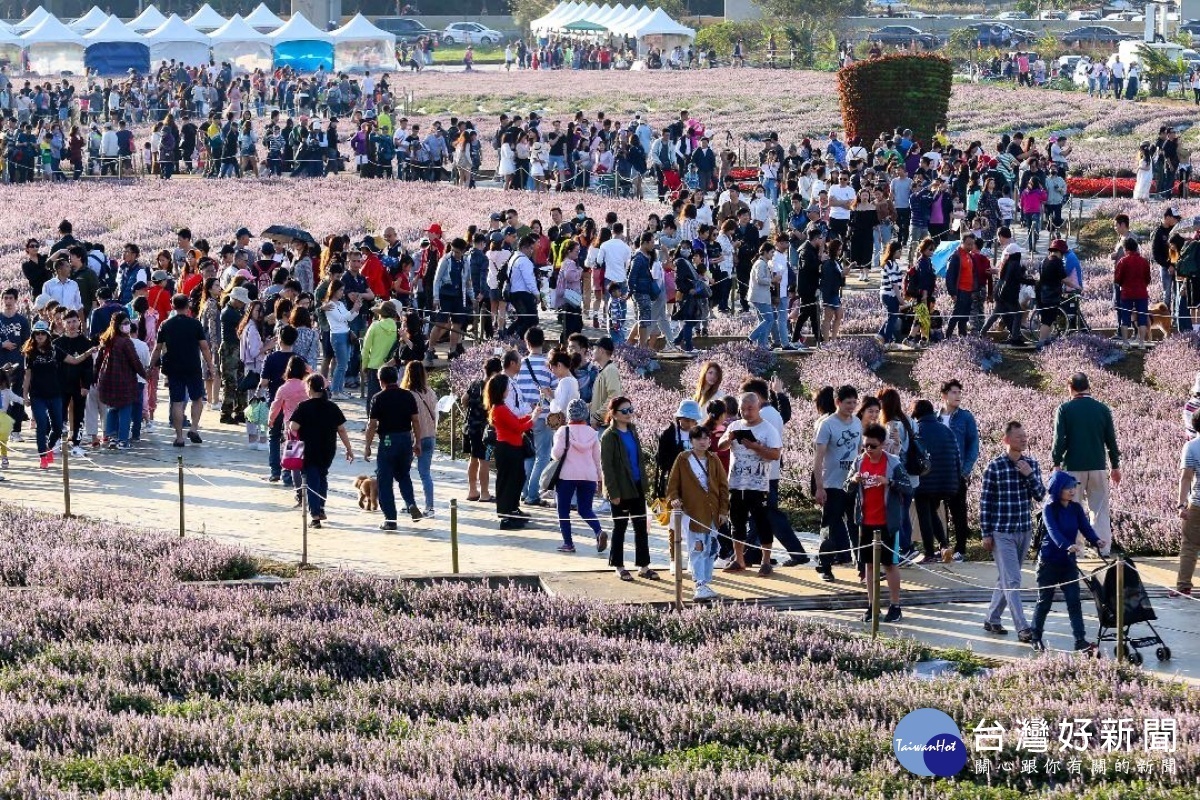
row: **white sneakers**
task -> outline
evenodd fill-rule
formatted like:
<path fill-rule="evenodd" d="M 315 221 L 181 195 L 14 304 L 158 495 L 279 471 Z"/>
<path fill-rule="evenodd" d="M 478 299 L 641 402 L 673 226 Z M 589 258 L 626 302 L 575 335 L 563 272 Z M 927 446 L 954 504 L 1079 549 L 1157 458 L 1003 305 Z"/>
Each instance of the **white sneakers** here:
<path fill-rule="evenodd" d="M 693 600 L 705 600 L 719 598 L 718 594 L 706 584 L 698 584 L 695 589 L 693 596 Z"/>

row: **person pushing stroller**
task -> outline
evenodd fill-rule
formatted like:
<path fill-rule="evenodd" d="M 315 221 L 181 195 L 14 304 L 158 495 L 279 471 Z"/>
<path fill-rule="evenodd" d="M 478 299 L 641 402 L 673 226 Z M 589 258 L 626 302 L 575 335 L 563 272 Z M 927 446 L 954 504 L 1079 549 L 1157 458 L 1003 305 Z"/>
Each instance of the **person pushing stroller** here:
<path fill-rule="evenodd" d="M 1038 600 L 1033 617 L 1031 646 L 1036 650 L 1046 650 L 1042 638 L 1044 626 L 1057 590 L 1061 589 L 1075 641 L 1074 647 L 1076 651 L 1092 650 L 1096 645 L 1087 640 L 1080 598 L 1079 572 L 1077 564 L 1077 553 L 1081 550 L 1078 539 L 1081 534 L 1092 547 L 1099 547 L 1099 540 L 1082 505 L 1074 500 L 1078 481 L 1068 473 L 1058 470 L 1051 478 L 1043 511 L 1044 534 L 1041 539 L 1037 568 Z"/>

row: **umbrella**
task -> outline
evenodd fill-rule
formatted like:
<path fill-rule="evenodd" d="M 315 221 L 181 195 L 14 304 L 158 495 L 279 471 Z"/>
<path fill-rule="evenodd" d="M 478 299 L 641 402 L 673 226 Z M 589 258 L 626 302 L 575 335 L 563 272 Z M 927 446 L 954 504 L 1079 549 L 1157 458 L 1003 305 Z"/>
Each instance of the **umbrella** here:
<path fill-rule="evenodd" d="M 609 30 L 605 26 L 585 20 L 580 20 L 564 26 L 565 30 L 576 32 L 601 32 Z"/>
<path fill-rule="evenodd" d="M 318 241 L 308 232 L 298 228 L 279 225 L 273 225 L 266 229 L 261 233 L 262 237 L 278 241 L 299 241 L 309 244 L 316 245 Z"/>

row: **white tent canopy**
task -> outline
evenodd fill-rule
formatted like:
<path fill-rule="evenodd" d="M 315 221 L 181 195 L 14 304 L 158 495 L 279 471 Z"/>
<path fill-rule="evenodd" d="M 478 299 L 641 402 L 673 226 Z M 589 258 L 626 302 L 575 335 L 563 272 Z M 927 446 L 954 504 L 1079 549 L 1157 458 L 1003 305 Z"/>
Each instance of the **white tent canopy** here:
<path fill-rule="evenodd" d="M 635 30 L 642 24 L 654 15 L 654 10 L 647 7 L 641 7 L 634 15 L 628 16 L 618 25 L 614 25 L 612 30 L 615 34 L 622 35 L 632 35 Z"/>
<path fill-rule="evenodd" d="M 69 28 L 79 34 L 86 34 L 95 30 L 105 23 L 110 16 L 97 6 L 93 6 L 85 15 L 68 24 Z"/>
<path fill-rule="evenodd" d="M 602 7 L 600 13 L 594 18 L 589 21 L 606 26 L 626 11 L 623 5 L 618 4 L 617 6 L 610 6 L 606 5 Z"/>
<path fill-rule="evenodd" d="M 11 27 L 18 33 L 23 33 L 31 30 L 51 15 L 44 7 L 40 6 L 24 19 Z"/>
<path fill-rule="evenodd" d="M 262 32 L 273 31 L 284 25 L 284 20 L 272 12 L 264 3 L 260 3 L 252 12 L 245 17 L 245 21 L 252 27 Z"/>
<path fill-rule="evenodd" d="M 161 26 L 145 36 L 146 43 L 150 46 L 151 60 L 156 62 L 174 59 L 188 66 L 203 66 L 209 62 L 209 37 L 193 29 L 176 14 L 172 14 Z"/>
<path fill-rule="evenodd" d="M 361 14 L 357 14 L 346 24 L 331 33 L 335 43 L 335 69 L 342 71 L 355 71 L 385 70 L 394 71 L 400 68 L 395 56 L 395 36 L 377 27 Z"/>
<path fill-rule="evenodd" d="M 59 74 L 65 72 L 81 74 L 85 71 L 85 40 L 52 15 L 47 15 L 40 23 L 21 37 L 27 52 L 27 63 L 31 72 L 41 75 Z"/>
<path fill-rule="evenodd" d="M 147 33 L 160 27 L 168 19 L 153 5 L 149 5 L 144 9 L 142 13 L 128 23 L 128 27 L 136 32 Z"/>
<path fill-rule="evenodd" d="M 269 38 L 264 34 L 256 30 L 236 13 L 225 25 L 210 34 L 213 58 L 217 63 L 228 62 L 239 72 L 252 72 L 256 69 L 270 70 L 273 62 L 273 51 Z"/>
<path fill-rule="evenodd" d="M 554 24 L 563 17 L 571 15 L 583 5 L 575 2 L 560 2 L 555 8 L 545 15 L 531 22 L 531 29 L 536 30 L 544 30 L 552 28 Z"/>
<path fill-rule="evenodd" d="M 331 34 L 318 28 L 306 19 L 302 13 L 296 13 L 289 19 L 287 23 L 268 36 L 275 42 L 310 41 L 316 41 L 328 43 L 333 43 L 334 39 Z"/>
<path fill-rule="evenodd" d="M 194 14 L 194 15 L 186 20 L 187 24 L 199 31 L 211 31 L 221 27 L 228 21 L 206 3 Z"/>
<path fill-rule="evenodd" d="M 644 7 L 639 7 L 630 5 L 622 14 L 611 19 L 608 24 L 609 29 L 613 32 L 619 34 L 622 30 L 624 25 L 642 14 Z"/>
<path fill-rule="evenodd" d="M 695 34 L 694 30 L 675 21 L 660 8 L 656 8 L 649 18 L 630 31 L 630 35 L 639 39 L 649 36 L 674 36 L 694 38 Z"/>
<path fill-rule="evenodd" d="M 107 18 L 103 24 L 84 36 L 85 42 L 89 44 L 99 42 L 130 42 L 145 43 L 144 38 L 136 32 L 131 29 L 116 16 L 112 15 Z"/>

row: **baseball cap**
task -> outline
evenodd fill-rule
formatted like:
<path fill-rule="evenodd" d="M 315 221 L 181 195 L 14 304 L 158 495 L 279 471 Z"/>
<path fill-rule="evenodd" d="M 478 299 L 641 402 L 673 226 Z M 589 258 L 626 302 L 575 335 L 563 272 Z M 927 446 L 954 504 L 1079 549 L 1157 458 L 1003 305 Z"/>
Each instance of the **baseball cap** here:
<path fill-rule="evenodd" d="M 147 288 L 147 284 L 143 281 L 137 281 L 132 288 L 133 291 L 137 291 L 142 290 Z"/>
<path fill-rule="evenodd" d="M 505 237 L 509 236 L 516 235 L 517 229 L 513 226 L 506 226 L 502 232 Z"/>
<path fill-rule="evenodd" d="M 1069 249 L 1067 242 L 1062 239 L 1056 239 L 1049 245 L 1049 250 L 1054 251 L 1056 250 L 1062 253 L 1067 253 Z"/>
<path fill-rule="evenodd" d="M 1168 216 L 1168 215 L 1177 219 L 1181 219 L 1182 218 L 1180 214 L 1177 209 L 1173 206 L 1169 206 L 1163 210 L 1163 216 Z"/>
<path fill-rule="evenodd" d="M 502 221 L 503 217 L 500 213 L 496 212 L 492 212 L 490 216 L 490 221 Z"/>
<path fill-rule="evenodd" d="M 439 223 L 433 223 L 427 228 L 425 232 L 440 236 L 444 233 Z"/>
<path fill-rule="evenodd" d="M 170 280 L 171 274 L 163 270 L 157 270 L 152 275 L 152 282 L 157 283 Z"/>

